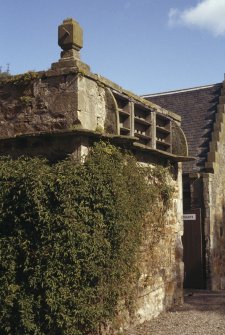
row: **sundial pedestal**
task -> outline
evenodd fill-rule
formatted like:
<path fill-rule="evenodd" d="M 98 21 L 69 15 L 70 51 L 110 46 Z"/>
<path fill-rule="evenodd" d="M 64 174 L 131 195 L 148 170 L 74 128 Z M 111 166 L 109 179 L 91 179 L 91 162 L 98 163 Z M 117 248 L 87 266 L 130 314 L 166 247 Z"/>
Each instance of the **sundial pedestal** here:
<path fill-rule="evenodd" d="M 64 20 L 62 24 L 58 28 L 58 44 L 62 49 L 60 56 L 61 56 L 60 60 L 56 63 L 53 63 L 51 67 L 52 70 L 64 69 L 65 68 L 69 69 L 72 68 L 76 70 L 76 68 L 85 71 L 90 71 L 90 67 L 84 63 L 80 59 L 80 50 L 83 46 L 83 31 L 78 22 L 70 18 Z"/>

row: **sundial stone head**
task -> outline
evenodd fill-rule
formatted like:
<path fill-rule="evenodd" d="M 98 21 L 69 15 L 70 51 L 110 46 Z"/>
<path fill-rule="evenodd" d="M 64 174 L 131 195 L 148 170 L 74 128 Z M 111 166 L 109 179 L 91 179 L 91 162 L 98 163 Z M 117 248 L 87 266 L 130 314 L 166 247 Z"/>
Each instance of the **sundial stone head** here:
<path fill-rule="evenodd" d="M 83 46 L 83 31 L 78 22 L 71 18 L 68 18 L 63 21 L 63 23 L 58 26 L 58 44 L 62 49 L 60 56 L 61 56 L 58 62 L 52 63 L 51 70 L 55 71 L 59 71 L 61 69 L 70 69 L 72 68 L 77 70 L 79 68 L 85 71 L 89 72 L 90 68 L 87 64 L 83 63 L 80 59 L 80 50 Z"/>
<path fill-rule="evenodd" d="M 78 22 L 77 22 L 71 18 L 67 18 L 69 19 L 64 20 L 62 24 L 58 26 L 58 43 L 61 48 L 65 51 L 74 50 L 79 51 L 83 46 L 83 31 Z"/>

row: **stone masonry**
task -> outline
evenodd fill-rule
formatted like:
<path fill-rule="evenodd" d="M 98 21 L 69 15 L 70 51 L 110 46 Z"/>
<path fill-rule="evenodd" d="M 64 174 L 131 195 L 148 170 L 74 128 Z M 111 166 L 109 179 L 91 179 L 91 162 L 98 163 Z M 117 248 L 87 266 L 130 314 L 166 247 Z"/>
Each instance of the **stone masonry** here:
<path fill-rule="evenodd" d="M 82 30 L 77 22 L 71 19 L 66 19 L 59 27 L 59 44 L 63 49 L 60 60 L 52 65 L 51 69 L 45 72 L 31 73 L 10 77 L 0 83 L 0 154 L 15 158 L 21 155 L 38 156 L 43 156 L 53 162 L 62 159 L 70 155 L 80 158 L 87 153 L 88 149 L 95 140 L 106 139 L 115 144 L 132 151 L 140 162 L 146 164 L 164 165 L 170 164 L 173 170 L 169 181 L 173 186 L 175 190 L 171 207 L 165 217 L 165 230 L 153 251 L 154 258 L 149 255 L 151 232 L 146 229 L 146 237 L 142 244 L 139 263 L 141 275 L 137 287 L 137 291 L 134 314 L 129 314 L 123 301 L 113 329 L 121 330 L 127 328 L 132 324 L 138 324 L 150 319 L 169 307 L 182 302 L 183 296 L 183 270 L 181 237 L 183 233 L 182 213 L 182 161 L 188 161 L 186 139 L 180 126 L 180 117 L 124 89 L 101 76 L 91 73 L 90 68 L 80 60 L 79 51 L 82 46 Z M 224 239 L 225 234 L 218 230 L 220 240 Z M 219 263 L 220 255 L 215 255 Z M 157 223 L 158 217 L 153 218 Z"/>
<path fill-rule="evenodd" d="M 168 108 L 181 116 L 182 118 L 181 126 L 185 133 L 188 143 L 190 154 L 197 159 L 191 162 L 185 162 L 183 166 L 183 179 L 184 209 L 187 213 L 193 210 L 199 210 L 201 214 L 201 243 L 201 260 L 193 255 L 194 262 L 198 262 L 198 267 L 203 275 L 202 282 L 191 281 L 187 284 L 189 288 L 196 288 L 218 290 L 225 290 L 225 260 L 224 256 L 225 236 L 224 203 L 225 175 L 224 171 L 225 157 L 225 91 L 224 82 L 211 85 L 155 94 L 146 96 L 148 100 L 158 104 L 164 108 Z M 193 265 L 189 278 L 192 276 L 195 270 Z M 190 244 L 187 253 L 192 249 Z"/>
<path fill-rule="evenodd" d="M 205 236 L 207 243 L 207 259 L 208 265 L 207 267 L 209 271 L 208 276 L 208 286 L 214 290 L 225 290 L 225 207 L 225 188 L 224 190 L 225 180 L 224 170 L 225 162 L 225 98 L 224 83 L 223 85 L 219 103 L 217 107 L 217 113 L 213 131 L 212 138 L 206 164 L 206 169 L 209 171 L 203 175 L 204 187 L 204 202 L 206 210 L 205 221 Z"/>

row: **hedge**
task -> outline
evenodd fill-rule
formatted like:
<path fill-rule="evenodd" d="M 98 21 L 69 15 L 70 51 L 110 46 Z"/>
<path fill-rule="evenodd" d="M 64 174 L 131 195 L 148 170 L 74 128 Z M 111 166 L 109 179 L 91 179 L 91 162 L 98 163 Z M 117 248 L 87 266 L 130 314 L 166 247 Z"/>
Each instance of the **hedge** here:
<path fill-rule="evenodd" d="M 50 334 L 77 335 L 95 333 L 102 322 L 113 319 L 117 311 L 118 300 L 129 299 L 130 289 L 138 277 L 137 258 L 145 215 L 160 196 L 166 204 L 172 191 L 170 187 L 159 188 L 166 183 L 157 176 L 157 183 L 149 183 L 145 169 L 139 167 L 133 156 L 120 150 L 109 144 L 99 143 L 90 152 L 83 164 L 70 159 L 51 165 L 45 160 L 38 158 L 20 158 L 16 160 L 2 158 L 0 164 L 0 299 L 0 331 L 1 335 Z"/>

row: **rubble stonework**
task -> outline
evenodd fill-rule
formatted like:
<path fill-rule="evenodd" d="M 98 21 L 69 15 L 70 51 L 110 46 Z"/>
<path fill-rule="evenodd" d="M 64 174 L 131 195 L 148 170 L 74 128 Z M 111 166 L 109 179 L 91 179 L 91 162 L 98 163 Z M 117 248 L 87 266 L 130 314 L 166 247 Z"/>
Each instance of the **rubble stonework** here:
<path fill-rule="evenodd" d="M 150 245 L 147 231 L 141 248 L 140 265 L 140 279 L 137 284 L 138 292 L 136 296 L 134 312 L 131 316 L 121 301 L 121 311 L 117 318 L 117 328 L 127 328 L 132 323 L 141 323 L 157 315 L 162 311 L 183 301 L 183 270 L 181 237 L 183 233 L 182 180 L 182 166 L 180 162 L 188 160 L 186 139 L 180 126 L 180 117 L 175 114 L 141 98 L 106 79 L 90 72 L 90 68 L 80 61 L 78 52 L 82 46 L 81 35 L 77 41 L 74 35 L 69 49 L 60 43 L 64 50 L 59 61 L 53 64 L 50 70 L 38 73 L 28 81 L 23 81 L 23 76 L 10 79 L 0 83 L 0 154 L 16 158 L 21 155 L 38 156 L 43 156 L 52 161 L 63 159 L 70 155 L 81 159 L 93 142 L 103 138 L 128 149 L 132 151 L 140 162 L 151 165 L 166 165 L 170 163 L 174 171 L 169 182 L 175 190 L 171 207 L 165 217 L 165 230 L 153 252 L 154 257 L 149 253 Z M 66 33 L 66 38 L 77 29 L 81 32 L 74 21 L 66 20 L 60 28 L 59 33 L 60 40 Z"/>
<path fill-rule="evenodd" d="M 121 305 L 121 312 L 114 322 L 117 326 L 116 329 L 123 330 L 135 325 L 140 324 L 155 317 L 172 306 L 183 304 L 183 277 L 182 246 L 181 237 L 183 233 L 182 212 L 182 205 L 181 182 L 182 170 L 179 162 L 177 174 L 170 179 L 170 183 L 174 188 L 174 192 L 173 201 L 170 208 L 164 216 L 165 229 L 162 234 L 156 246 L 152 248 L 151 244 L 152 238 L 152 232 L 146 223 L 145 231 L 138 262 L 139 262 L 140 279 L 137 285 L 137 291 L 133 313 L 129 315 L 129 312 L 125 305 Z M 154 217 L 153 219 L 156 227 L 159 217 Z"/>
<path fill-rule="evenodd" d="M 225 224 L 224 226 L 225 218 L 225 192 L 224 188 L 225 182 L 224 170 L 225 162 L 225 120 L 224 87 L 221 92 L 220 101 L 217 107 L 217 113 L 212 136 L 212 140 L 210 144 L 210 150 L 208 154 L 208 158 L 206 163 L 206 167 L 211 173 L 204 174 L 204 181 L 209 187 L 205 186 L 205 191 L 207 188 L 208 194 L 204 198 L 204 203 L 207 210 L 205 220 L 205 233 L 206 241 L 208 241 L 207 247 L 208 263 L 209 263 L 207 276 L 209 281 L 208 286 L 213 290 L 225 290 Z"/>
<path fill-rule="evenodd" d="M 199 233 L 203 245 L 199 245 L 199 255 L 201 252 L 201 260 L 198 254 L 193 262 L 189 262 L 190 268 L 189 278 L 194 277 L 196 272 L 193 264 L 197 262 L 198 266 L 203 274 L 201 284 L 198 280 L 193 281 L 189 280 L 187 288 L 193 288 L 219 290 L 225 290 L 225 260 L 224 255 L 225 237 L 224 202 L 225 177 L 224 173 L 225 155 L 225 88 L 225 82 L 217 84 L 169 92 L 155 94 L 146 96 L 147 99 L 160 105 L 165 108 L 169 108 L 180 115 L 182 119 L 181 125 L 186 135 L 190 152 L 196 159 L 195 161 L 184 163 L 183 167 L 184 195 L 184 210 L 188 211 L 199 210 L 201 214 L 200 222 L 202 227 Z M 190 242 L 188 252 L 193 248 Z M 191 235 L 192 232 L 186 234 L 190 239 Z M 192 254 L 193 258 L 196 256 Z"/>

